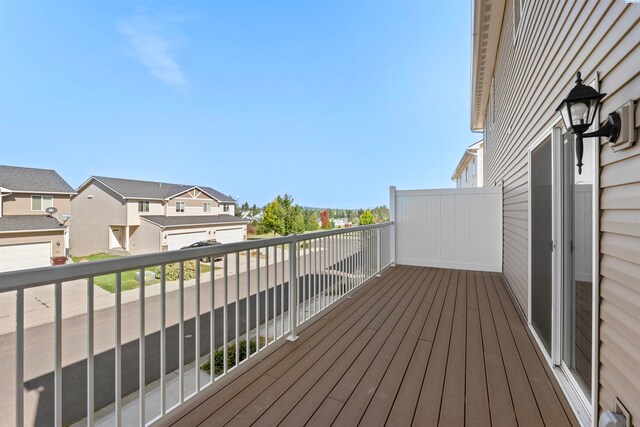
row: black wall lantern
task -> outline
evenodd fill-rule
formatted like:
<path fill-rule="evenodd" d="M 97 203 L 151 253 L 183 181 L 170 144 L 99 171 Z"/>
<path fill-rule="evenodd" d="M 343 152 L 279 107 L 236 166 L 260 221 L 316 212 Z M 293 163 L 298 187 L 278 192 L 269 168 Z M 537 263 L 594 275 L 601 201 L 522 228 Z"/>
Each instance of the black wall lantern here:
<path fill-rule="evenodd" d="M 575 87 L 571 89 L 568 96 L 562 102 L 556 110 L 560 112 L 567 129 L 576 135 L 576 153 L 578 172 L 581 175 L 583 150 L 583 138 L 604 136 L 609 138 L 609 142 L 614 143 L 620 134 L 621 122 L 618 112 L 609 113 L 607 124 L 598 130 L 590 133 L 584 133 L 593 123 L 599 105 L 606 93 L 600 93 L 590 86 L 582 84 L 581 73 L 578 71 Z"/>

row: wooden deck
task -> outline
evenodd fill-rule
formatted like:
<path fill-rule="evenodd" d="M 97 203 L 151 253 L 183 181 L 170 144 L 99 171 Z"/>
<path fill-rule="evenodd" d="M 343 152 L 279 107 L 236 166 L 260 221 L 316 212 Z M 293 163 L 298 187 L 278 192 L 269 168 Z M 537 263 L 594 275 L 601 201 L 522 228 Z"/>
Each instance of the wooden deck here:
<path fill-rule="evenodd" d="M 270 426 L 330 425 L 347 426 L 357 425 L 480 426 L 561 426 L 578 424 L 553 375 L 538 351 L 528 330 L 498 274 L 467 271 L 398 266 L 389 269 L 301 332 L 298 341 L 284 343 L 261 360 L 251 360 L 243 371 L 197 396 L 161 421 L 162 425 L 193 426 L 197 425 Z"/>

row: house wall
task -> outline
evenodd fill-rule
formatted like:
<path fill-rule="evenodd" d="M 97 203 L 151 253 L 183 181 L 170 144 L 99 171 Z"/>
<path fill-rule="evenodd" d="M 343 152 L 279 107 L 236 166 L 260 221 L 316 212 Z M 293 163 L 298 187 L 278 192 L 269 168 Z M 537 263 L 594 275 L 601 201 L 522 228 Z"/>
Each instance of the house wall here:
<path fill-rule="evenodd" d="M 601 83 L 600 91 L 608 94 L 604 101 L 600 119 L 629 100 L 639 100 L 640 91 L 640 6 L 619 1 L 553 2 L 524 1 L 521 21 L 515 37 L 512 15 L 512 1 L 507 0 L 495 71 L 495 99 L 489 99 L 488 105 L 495 104 L 495 122 L 492 126 L 485 124 L 485 185 L 504 185 L 503 268 L 504 276 L 525 314 L 528 301 L 528 168 L 527 149 L 538 136 L 557 122 L 558 114 L 554 110 L 574 84 L 576 70 L 581 70 L 585 84 L 593 81 L 599 72 Z M 640 417 L 640 303 L 640 145 L 614 154 L 606 144 L 600 149 L 600 331 L 599 404 L 601 410 L 613 409 L 615 396 L 620 397 L 632 413 L 636 426 Z M 636 125 L 640 123 L 640 114 L 636 110 Z"/>
<path fill-rule="evenodd" d="M 138 201 L 146 201 L 142 199 L 140 200 L 128 200 L 126 204 L 127 224 L 130 225 L 141 225 L 140 215 L 165 215 L 165 203 L 161 201 L 149 201 L 149 212 L 138 212 Z"/>
<path fill-rule="evenodd" d="M 218 202 L 214 199 L 197 190 L 187 192 L 174 198 L 169 201 L 168 210 L 168 216 L 185 216 L 208 215 L 221 213 L 222 209 L 218 207 Z M 176 212 L 176 201 L 185 202 L 185 212 Z M 211 212 L 204 212 L 204 203 L 206 202 L 211 203 Z"/>
<path fill-rule="evenodd" d="M 45 215 L 45 211 L 31 211 L 31 198 L 32 194 L 13 193 L 8 195 L 3 195 L 2 200 L 3 205 L 2 214 L 3 216 L 16 215 Z M 60 221 L 60 214 L 70 214 L 70 195 L 52 195 L 53 199 L 53 206 L 59 210 L 53 215 Z M 33 193 L 33 195 L 41 195 L 37 193 Z"/>
<path fill-rule="evenodd" d="M 142 220 L 139 226 L 130 227 L 130 239 L 129 252 L 132 254 L 138 254 L 155 252 L 159 252 L 161 249 L 161 243 L 162 235 L 160 227 L 150 223 L 148 221 Z"/>
<path fill-rule="evenodd" d="M 126 225 L 126 204 L 121 197 L 102 184 L 94 181 L 82 190 L 71 200 L 71 214 L 73 218 L 69 221 L 70 233 L 70 251 L 72 255 L 77 256 L 109 251 L 109 225 Z"/>
<path fill-rule="evenodd" d="M 0 233 L 0 246 L 6 245 L 23 244 L 46 242 L 51 242 L 51 249 L 52 257 L 63 256 L 65 255 L 64 247 L 64 233 L 62 229 L 60 232 L 46 232 L 24 233 Z"/>

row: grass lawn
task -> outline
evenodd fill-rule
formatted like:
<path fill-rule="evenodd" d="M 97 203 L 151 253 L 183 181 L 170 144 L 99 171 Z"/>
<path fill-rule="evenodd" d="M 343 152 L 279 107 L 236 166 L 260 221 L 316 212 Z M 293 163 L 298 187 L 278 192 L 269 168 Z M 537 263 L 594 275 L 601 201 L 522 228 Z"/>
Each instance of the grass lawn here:
<path fill-rule="evenodd" d="M 136 274 L 137 270 L 123 272 L 121 275 L 121 287 L 122 291 L 137 289 L 139 285 L 136 279 Z M 94 279 L 94 284 L 111 293 L 115 293 L 115 274 L 107 274 L 109 275 L 97 276 Z M 101 253 L 80 257 L 72 257 L 74 263 L 79 262 L 96 261 L 100 260 L 117 258 L 120 256 Z M 200 263 L 200 273 L 206 273 L 210 271 L 210 265 L 207 263 Z M 160 267 L 149 267 L 144 270 L 153 272 L 157 274 L 160 270 Z M 146 282 L 147 286 L 159 283 L 159 278 Z M 186 280 L 193 278 L 187 276 Z"/>

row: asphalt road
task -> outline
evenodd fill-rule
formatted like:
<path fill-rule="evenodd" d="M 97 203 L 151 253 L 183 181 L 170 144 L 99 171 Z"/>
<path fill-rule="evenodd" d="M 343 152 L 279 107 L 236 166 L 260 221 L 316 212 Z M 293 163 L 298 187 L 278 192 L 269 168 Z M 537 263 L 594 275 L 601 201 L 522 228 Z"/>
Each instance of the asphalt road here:
<path fill-rule="evenodd" d="M 53 363 L 54 331 L 53 324 L 46 324 L 25 330 L 25 421 L 34 425 L 50 425 L 54 415 L 53 374 Z M 87 315 L 81 315 L 63 320 L 63 359 L 62 388 L 63 424 L 69 424 L 86 417 L 86 357 Z M 95 411 L 113 403 L 115 391 L 114 367 L 115 311 L 111 308 L 95 312 Z M 138 339 L 139 303 L 135 301 L 122 305 L 122 397 L 126 396 L 138 390 L 139 363 L 139 343 Z M 145 377 L 147 385 L 160 377 L 160 295 L 145 298 Z M 0 402 L 0 424 L 14 417 L 14 402 L 13 383 L 15 362 L 14 355 L 15 334 L 0 335 L 0 393 L 4 397 Z M 173 291 L 166 294 L 167 319 L 166 326 L 166 373 L 177 370 L 179 361 L 179 334 L 178 321 L 179 291 Z M 184 336 L 185 364 L 193 362 L 195 357 L 195 287 L 186 287 L 184 294 L 185 313 Z M 256 301 L 260 303 L 261 323 L 266 313 L 269 319 L 273 318 L 274 290 L 264 291 L 267 269 L 261 268 L 261 291 L 259 295 L 254 291 L 249 298 L 250 314 L 250 329 L 256 328 Z M 288 283 L 284 282 L 275 293 L 275 316 L 288 310 Z M 209 352 L 209 312 L 200 316 L 201 323 L 200 346 L 202 356 Z M 223 307 L 215 309 L 215 347 L 223 346 Z M 238 332 L 240 336 L 246 332 L 246 297 L 238 301 L 239 313 Z M 228 340 L 235 339 L 235 302 L 228 304 Z M 201 312 L 208 309 L 211 283 L 201 283 Z M 316 280 L 321 274 L 332 275 L 336 271 L 342 271 L 344 260 L 324 273 L 313 271 Z M 241 290 L 246 287 L 247 272 L 242 272 L 239 277 Z M 280 306 L 282 288 L 284 288 L 284 306 Z M 236 277 L 229 275 L 229 285 L 234 284 Z M 253 284 L 256 278 L 254 269 L 250 274 Z M 305 292 L 308 298 L 314 294 L 308 288 Z M 285 261 L 284 271 L 288 272 L 288 261 Z M 299 292 L 300 301 L 302 297 L 302 281 Z M 216 281 L 216 287 L 221 286 L 221 281 Z"/>

